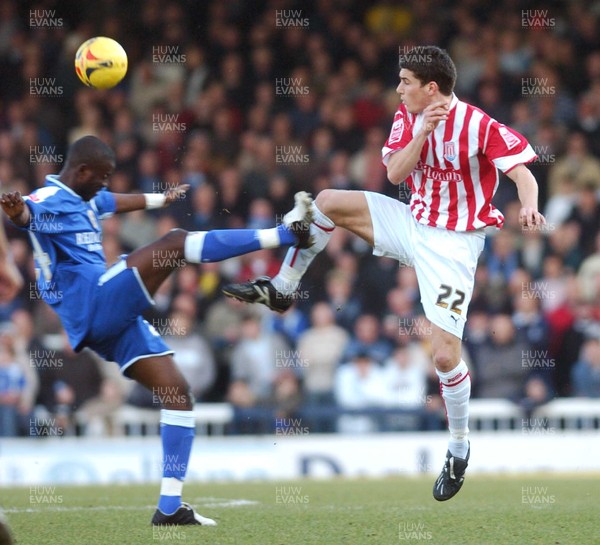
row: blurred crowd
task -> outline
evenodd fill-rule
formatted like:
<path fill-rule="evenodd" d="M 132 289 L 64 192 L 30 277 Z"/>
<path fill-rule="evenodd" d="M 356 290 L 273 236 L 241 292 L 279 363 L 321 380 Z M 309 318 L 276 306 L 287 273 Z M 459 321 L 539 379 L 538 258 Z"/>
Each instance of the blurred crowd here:
<path fill-rule="evenodd" d="M 458 68 L 457 95 L 525 135 L 540 157 L 530 166 L 540 185 L 540 206 L 548 221 L 547 227 L 524 232 L 518 225 L 519 204 L 514 184 L 503 175 L 495 201 L 507 218 L 504 230 L 489 232 L 479 267 L 465 335 L 465 357 L 473 372 L 474 397 L 510 399 L 528 411 L 557 396 L 600 397 L 600 3 L 445 0 L 374 1 L 346 0 L 242 0 L 36 1 L 3 0 L 0 4 L 0 177 L 2 189 L 27 193 L 42 185 L 46 174 L 59 172 L 68 144 L 86 133 L 99 136 L 116 150 L 117 168 L 109 187 L 116 192 L 158 192 L 183 182 L 192 186 L 186 197 L 165 210 L 133 213 L 105 220 L 103 242 L 108 263 L 178 226 L 190 230 L 274 226 L 291 205 L 295 190 L 318 192 L 323 188 L 366 189 L 408 201 L 409 189 L 389 184 L 380 156 L 397 104 L 398 55 L 419 44 L 436 44 L 448 49 Z M 419 411 L 419 421 L 388 420 L 387 429 L 438 429 L 443 426 L 443 410 L 429 353 L 429 324 L 423 314 L 414 272 L 387 258 L 374 258 L 365 243 L 339 228 L 301 283 L 294 308 L 282 316 L 224 298 L 219 291 L 223 283 L 276 274 L 284 251 L 266 250 L 218 264 L 188 265 L 165 282 L 146 318 L 176 351 L 175 357 L 199 401 L 228 401 L 241 411 L 267 408 L 284 428 L 305 408 L 338 406 L 349 410 L 342 418 L 314 423 L 326 431 L 369 431 L 381 426 L 378 420 L 355 411 L 375 407 Z M 0 435 L 37 435 L 42 421 L 73 431 L 75 418 L 110 434 L 110 414 L 124 404 L 157 408 L 155 396 L 119 376 L 116 365 L 103 363 L 90 353 L 73 354 L 54 313 L 41 301 L 35 287 L 32 253 L 26 235 L 6 224 L 14 258 L 27 282 L 14 303 L 0 307 Z M 73 70 L 74 53 L 83 41 L 95 35 L 113 36 L 129 55 L 129 72 L 123 83 L 108 92 L 85 88 Z"/>

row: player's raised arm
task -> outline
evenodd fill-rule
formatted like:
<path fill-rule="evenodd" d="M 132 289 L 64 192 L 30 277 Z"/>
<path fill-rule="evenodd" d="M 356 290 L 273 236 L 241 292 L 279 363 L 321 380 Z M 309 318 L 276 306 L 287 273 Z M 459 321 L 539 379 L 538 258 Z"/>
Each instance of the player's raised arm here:
<path fill-rule="evenodd" d="M 113 193 L 115 200 L 116 207 L 115 212 L 120 213 L 128 212 L 136 210 L 162 208 L 173 202 L 182 198 L 189 188 L 189 184 L 184 184 L 168 189 L 162 193 L 126 194 Z"/>
<path fill-rule="evenodd" d="M 392 154 L 388 162 L 387 167 L 388 178 L 392 184 L 397 185 L 406 179 L 415 168 L 420 158 L 421 151 L 429 135 L 442 120 L 446 120 L 448 115 L 448 103 L 444 101 L 440 101 L 431 104 L 423 110 L 423 125 L 421 129 L 410 141 L 404 148 Z"/>
<path fill-rule="evenodd" d="M 519 220 L 522 227 L 533 228 L 537 225 L 542 225 L 546 223 L 544 216 L 538 211 L 538 185 L 536 180 L 532 173 L 524 164 L 520 164 L 506 173 L 508 177 L 514 181 L 517 187 L 518 195 L 521 205 L 519 216 Z"/>
<path fill-rule="evenodd" d="M 0 204 L 4 212 L 14 224 L 20 227 L 24 227 L 28 225 L 30 221 L 30 213 L 29 209 L 26 205 L 19 191 L 15 192 L 3 193 L 0 197 Z"/>

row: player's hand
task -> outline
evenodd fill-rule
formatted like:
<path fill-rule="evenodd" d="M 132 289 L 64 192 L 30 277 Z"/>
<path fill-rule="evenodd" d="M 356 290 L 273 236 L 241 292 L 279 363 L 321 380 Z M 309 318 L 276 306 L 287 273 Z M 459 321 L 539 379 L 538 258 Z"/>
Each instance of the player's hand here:
<path fill-rule="evenodd" d="M 23 286 L 24 282 L 22 277 L 18 269 L 11 259 L 5 259 L 0 262 L 0 303 L 4 304 L 9 302 L 16 296 Z"/>
<path fill-rule="evenodd" d="M 519 214 L 519 219 L 520 225 L 524 228 L 532 230 L 538 228 L 536 229 L 541 229 L 541 225 L 542 226 L 546 224 L 546 220 L 544 216 L 536 209 L 531 207 L 521 207 Z"/>
<path fill-rule="evenodd" d="M 447 102 L 439 101 L 440 102 L 435 102 L 427 106 L 423 111 L 423 130 L 426 135 L 428 135 L 436 128 L 440 121 L 445 121 L 448 117 L 449 105 Z"/>
<path fill-rule="evenodd" d="M 24 213 L 25 203 L 19 191 L 14 192 L 4 193 L 0 196 L 0 204 L 3 210 L 12 221 L 13 221 Z"/>
<path fill-rule="evenodd" d="M 166 198 L 165 205 L 167 205 L 173 202 L 183 199 L 185 194 L 191 186 L 188 184 L 183 184 L 178 186 L 168 189 L 164 192 Z"/>

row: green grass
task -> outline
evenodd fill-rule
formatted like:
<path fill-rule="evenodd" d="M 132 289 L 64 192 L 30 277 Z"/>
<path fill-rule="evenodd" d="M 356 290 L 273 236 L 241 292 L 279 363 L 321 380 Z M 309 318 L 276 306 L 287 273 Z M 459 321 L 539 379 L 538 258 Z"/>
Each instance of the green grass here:
<path fill-rule="evenodd" d="M 600 476 L 564 476 L 530 475 L 515 477 L 469 477 L 459 495 L 446 503 L 438 503 L 431 498 L 432 478 L 391 478 L 384 480 L 350 480 L 225 484 L 188 484 L 184 489 L 184 499 L 190 501 L 202 515 L 216 518 L 218 527 L 186 527 L 168 530 L 152 528 L 149 523 L 155 504 L 157 486 L 58 487 L 46 494 L 35 493 L 43 503 L 32 502 L 29 488 L 0 489 L 1 500 L 19 545 L 142 545 L 165 543 L 180 545 L 196 543 L 215 545 L 385 545 L 420 543 L 440 545 L 458 544 L 463 545 L 583 545 L 600 543 L 598 508 L 600 496 Z"/>

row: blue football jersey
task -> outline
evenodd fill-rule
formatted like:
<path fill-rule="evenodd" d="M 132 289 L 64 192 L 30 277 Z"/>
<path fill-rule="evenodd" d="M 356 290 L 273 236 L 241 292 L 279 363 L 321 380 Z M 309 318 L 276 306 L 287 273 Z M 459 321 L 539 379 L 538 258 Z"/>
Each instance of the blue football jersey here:
<path fill-rule="evenodd" d="M 76 349 L 84 338 L 89 328 L 90 302 L 99 277 L 106 271 L 106 261 L 102 246 L 102 233 L 100 221 L 116 212 L 116 202 L 113 194 L 104 189 L 88 202 L 61 182 L 56 175 L 48 175 L 45 181 L 45 185 L 23 198 L 31 213 L 30 225 L 26 227 L 32 244 L 36 268 L 37 286 L 42 298 L 57 312 L 68 335 L 71 345 Z"/>

